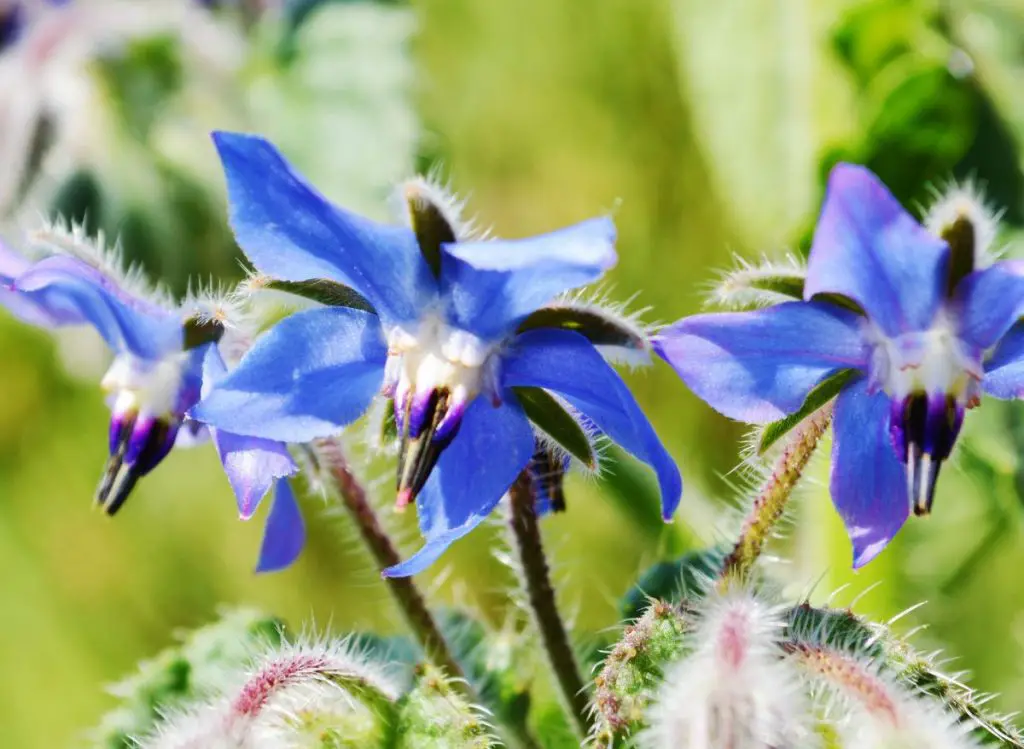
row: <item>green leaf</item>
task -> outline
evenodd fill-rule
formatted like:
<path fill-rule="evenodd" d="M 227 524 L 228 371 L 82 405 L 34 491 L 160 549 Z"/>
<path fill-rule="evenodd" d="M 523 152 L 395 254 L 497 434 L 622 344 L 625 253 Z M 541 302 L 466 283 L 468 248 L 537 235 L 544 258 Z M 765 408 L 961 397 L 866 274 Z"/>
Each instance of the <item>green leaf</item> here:
<path fill-rule="evenodd" d="M 325 279 L 317 279 L 295 282 L 274 279 L 264 283 L 261 287 L 293 294 L 329 306 L 346 307 L 371 312 L 375 312 L 371 303 L 355 290 L 342 284 Z"/>
<path fill-rule="evenodd" d="M 595 308 L 587 309 L 577 307 L 553 305 L 539 309 L 527 317 L 520 325 L 517 333 L 540 328 L 554 328 L 574 331 L 583 335 L 596 345 L 617 346 L 639 351 L 647 351 L 648 343 L 642 331 L 625 321 L 618 319 L 609 312 Z"/>
<path fill-rule="evenodd" d="M 758 445 L 758 454 L 763 454 L 780 439 L 805 419 L 834 398 L 845 385 L 857 374 L 857 370 L 843 370 L 820 383 L 809 393 L 804 403 L 799 410 L 780 420 L 767 425 L 763 430 Z"/>
<path fill-rule="evenodd" d="M 529 387 L 512 387 L 523 409 L 530 420 L 570 454 L 591 468 L 596 468 L 597 460 L 590 440 L 578 421 L 563 408 L 555 398 L 541 388 Z"/>
<path fill-rule="evenodd" d="M 835 24 L 843 3 L 778 0 L 764 3 L 670 2 L 674 17 L 673 28 L 680 86 L 686 94 L 690 125 L 716 189 L 716 197 L 737 220 L 736 229 L 743 244 L 749 247 L 788 246 L 817 203 L 818 156 L 830 143 L 841 142 L 855 133 L 856 111 L 851 100 L 852 81 L 833 52 L 821 43 L 821 31 Z M 759 123 L 756 137 L 750 137 L 750 123 Z"/>
<path fill-rule="evenodd" d="M 271 24 L 262 25 L 252 60 L 245 98 L 252 121 L 324 195 L 352 212 L 378 220 L 391 219 L 386 203 L 396 184 L 407 178 L 413 170 L 420 125 L 411 97 L 417 72 L 410 55 L 410 43 L 417 26 L 417 16 L 409 6 L 393 3 L 328 1 L 300 2 L 291 3 L 283 18 L 284 39 L 273 33 L 282 27 Z M 359 145 L 354 147 L 327 147 L 339 143 Z"/>
<path fill-rule="evenodd" d="M 702 591 L 705 587 L 708 579 L 713 579 L 719 572 L 728 550 L 723 545 L 689 552 L 675 560 L 658 562 L 642 573 L 635 584 L 624 596 L 621 603 L 622 616 L 629 621 L 640 616 L 647 607 L 651 598 L 675 603 L 696 591 Z"/>

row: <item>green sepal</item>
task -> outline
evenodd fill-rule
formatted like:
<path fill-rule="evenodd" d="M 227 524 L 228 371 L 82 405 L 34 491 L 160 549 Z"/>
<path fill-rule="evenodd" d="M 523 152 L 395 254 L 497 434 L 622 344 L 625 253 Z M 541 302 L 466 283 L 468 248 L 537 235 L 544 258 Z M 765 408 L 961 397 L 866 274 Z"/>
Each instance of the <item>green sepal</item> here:
<path fill-rule="evenodd" d="M 757 451 L 759 455 L 763 454 L 779 440 L 800 423 L 835 397 L 850 381 L 858 372 L 852 369 L 842 371 L 826 379 L 811 390 L 800 409 L 782 419 L 765 426 L 758 442 Z"/>
<path fill-rule="evenodd" d="M 797 300 L 803 300 L 805 280 L 805 273 L 795 270 L 791 270 L 770 274 L 760 275 L 752 274 L 742 283 L 742 287 L 749 290 L 769 292 Z M 728 284 L 729 279 L 724 283 Z M 739 273 L 747 271 L 745 269 Z"/>
<path fill-rule="evenodd" d="M 596 468 L 597 460 L 590 439 L 578 421 L 552 396 L 541 388 L 521 386 L 512 387 L 528 419 L 570 454 L 592 469 Z"/>
<path fill-rule="evenodd" d="M 960 281 L 975 270 L 976 240 L 976 234 L 975 227 L 967 216 L 960 215 L 948 225 L 941 227 L 940 236 L 949 244 L 949 263 L 947 291 L 951 296 Z"/>
<path fill-rule="evenodd" d="M 455 230 L 449 222 L 441 208 L 429 199 L 427 195 L 414 189 L 409 189 L 404 196 L 408 210 L 411 226 L 416 236 L 418 245 L 422 255 L 435 277 L 439 277 L 441 268 L 442 245 L 455 243 L 457 239 Z"/>
<path fill-rule="evenodd" d="M 373 305 L 358 292 L 350 287 L 327 279 L 313 279 L 297 282 L 274 279 L 261 284 L 263 288 L 290 293 L 329 306 L 345 307 L 375 313 Z"/>
<path fill-rule="evenodd" d="M 224 325 L 217 321 L 194 317 L 185 321 L 183 328 L 183 346 L 185 350 L 191 350 L 208 343 L 214 343 L 220 340 L 224 332 Z"/>
<path fill-rule="evenodd" d="M 517 328 L 518 333 L 541 328 L 552 328 L 572 331 L 579 333 L 598 346 L 615 346 L 637 351 L 647 351 L 648 341 L 637 329 L 623 324 L 610 315 L 595 310 L 566 306 L 552 305 L 537 310 L 524 319 Z"/>

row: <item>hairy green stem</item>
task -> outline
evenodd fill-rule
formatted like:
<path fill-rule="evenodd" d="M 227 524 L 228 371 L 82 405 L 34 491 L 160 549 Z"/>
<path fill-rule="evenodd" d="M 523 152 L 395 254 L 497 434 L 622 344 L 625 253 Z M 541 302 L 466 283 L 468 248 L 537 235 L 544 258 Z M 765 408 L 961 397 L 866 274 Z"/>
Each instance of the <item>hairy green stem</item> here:
<path fill-rule="evenodd" d="M 559 613 L 541 537 L 536 509 L 536 497 L 532 480 L 525 470 L 509 490 L 511 508 L 510 523 L 519 563 L 520 583 L 527 597 L 533 618 L 560 692 L 563 704 L 580 738 L 586 737 L 590 731 L 587 690 L 564 623 Z"/>
<path fill-rule="evenodd" d="M 383 529 L 363 487 L 350 470 L 339 445 L 333 440 L 321 440 L 317 445 L 324 464 L 343 504 L 355 523 L 364 542 L 381 571 L 402 561 L 387 532 Z M 479 702 L 478 698 L 472 694 L 461 668 L 454 657 L 423 597 L 411 577 L 386 579 L 389 590 L 428 659 L 452 680 L 453 687 L 462 691 L 471 701 Z"/>
<path fill-rule="evenodd" d="M 752 507 L 744 521 L 740 535 L 732 550 L 724 561 L 719 584 L 727 584 L 729 580 L 741 578 L 748 572 L 762 552 L 764 546 L 782 517 L 792 492 L 806 467 L 821 437 L 831 422 L 833 412 L 831 403 L 815 412 L 793 429 L 787 437 L 785 446 L 773 465 L 770 473 L 760 486 Z"/>

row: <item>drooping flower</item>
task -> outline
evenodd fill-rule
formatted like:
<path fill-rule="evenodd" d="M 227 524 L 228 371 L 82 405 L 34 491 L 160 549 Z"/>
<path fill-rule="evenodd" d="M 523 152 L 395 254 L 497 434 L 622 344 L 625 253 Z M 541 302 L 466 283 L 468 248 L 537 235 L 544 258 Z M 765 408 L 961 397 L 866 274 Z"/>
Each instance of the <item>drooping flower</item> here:
<path fill-rule="evenodd" d="M 750 311 L 698 315 L 681 320 L 660 333 L 653 345 L 698 396 L 724 415 L 753 424 L 765 424 L 799 411 L 814 388 L 827 385 L 836 389 L 831 495 L 853 542 L 855 566 L 861 566 L 877 555 L 904 524 L 911 508 L 920 515 L 930 512 L 940 467 L 950 455 L 967 409 L 978 405 L 983 392 L 1003 399 L 1024 395 L 1024 326 L 1017 321 L 1024 310 L 1024 261 L 994 261 L 987 251 L 993 234 L 963 202 L 941 204 L 927 231 L 908 214 L 870 170 L 842 163 L 833 170 L 811 248 L 802 299 Z"/>
<path fill-rule="evenodd" d="M 298 470 L 284 444 L 208 428 L 187 418 L 186 413 L 226 370 L 220 346 L 238 347 L 237 334 L 221 311 L 197 299 L 177 306 L 157 294 L 147 294 L 135 273 L 117 277 L 118 264 L 103 254 L 102 243 L 92 246 L 80 232 L 47 231 L 59 251 L 34 262 L 0 245 L 0 304 L 22 319 L 38 326 L 92 325 L 116 355 L 102 382 L 112 410 L 109 438 L 110 457 L 95 498 L 110 516 L 118 512 L 139 480 L 158 466 L 175 445 L 192 444 L 212 436 L 244 519 L 252 515 L 264 494 L 277 485 L 257 570 L 277 569 L 291 563 L 303 545 L 304 529 L 295 500 L 285 478 Z"/>
<path fill-rule="evenodd" d="M 648 343 L 614 318 L 552 302 L 562 293 L 594 281 L 616 261 L 611 220 L 593 219 L 546 235 L 522 240 L 472 240 L 450 200 L 428 183 L 414 180 L 403 188 L 409 226 L 382 225 L 334 206 L 306 182 L 266 139 L 219 132 L 214 136 L 227 176 L 231 222 L 237 238 L 256 270 L 280 289 L 297 291 L 328 304 L 288 316 L 262 336 L 234 370 L 192 412 L 193 417 L 215 427 L 268 439 L 302 442 L 334 434 L 364 413 L 378 394 L 393 400 L 394 428 L 400 442 L 396 506 L 416 502 L 425 544 L 413 557 L 385 573 L 403 577 L 423 570 L 489 514 L 535 454 L 535 424 L 548 442 L 557 442 L 585 462 L 595 461 L 585 435 L 597 429 L 653 468 L 659 479 L 665 518 L 672 516 L 681 494 L 680 474 L 622 380 L 605 360 L 596 345 L 644 349 Z"/>

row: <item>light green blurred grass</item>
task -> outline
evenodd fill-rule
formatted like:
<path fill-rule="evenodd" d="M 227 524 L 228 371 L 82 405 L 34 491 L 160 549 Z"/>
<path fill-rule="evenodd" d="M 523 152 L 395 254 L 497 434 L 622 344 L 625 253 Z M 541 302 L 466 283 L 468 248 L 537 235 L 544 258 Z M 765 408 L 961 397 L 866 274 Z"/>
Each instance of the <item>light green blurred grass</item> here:
<path fill-rule="evenodd" d="M 445 174 L 469 200 L 469 210 L 500 234 L 520 237 L 611 210 L 619 227 L 621 262 L 610 278 L 613 295 L 653 309 L 648 319 L 668 321 L 701 308 L 701 292 L 734 252 L 774 251 L 794 241 L 814 213 L 820 154 L 851 128 L 851 87 L 830 55 L 826 32 L 845 3 L 765 3 L 746 18 L 747 3 L 725 3 L 719 15 L 697 0 L 670 5 L 662 1 L 426 0 L 417 6 L 423 23 L 414 48 L 421 82 L 416 98 L 428 130 L 426 147 L 443 155 Z M 0 324 L 0 587 L 6 599 L 0 621 L 0 747 L 68 746 L 112 704 L 101 688 L 171 641 L 174 630 L 207 622 L 222 604 L 243 603 L 339 632 L 352 628 L 400 629 L 396 613 L 343 518 L 329 518 L 319 497 L 305 501 L 313 541 L 296 568 L 274 576 L 252 576 L 263 516 L 241 524 L 211 448 L 176 452 L 149 478 L 113 523 L 89 506 L 105 456 L 107 415 L 97 387 L 65 373 L 48 338 L 4 319 Z M 1015 527 L 991 560 L 952 595 L 936 592 L 933 572 L 968 551 L 987 515 L 968 479 L 947 468 L 935 518 L 913 526 L 868 570 L 851 574 L 847 539 L 822 488 L 804 491 L 793 545 L 798 562 L 782 569 L 796 591 L 822 598 L 845 582 L 841 603 L 879 582 L 861 603 L 864 612 L 888 616 L 925 597 L 934 601 L 903 624 L 931 623 L 928 636 L 976 668 L 981 687 L 1007 691 L 1006 708 L 1024 697 L 1016 632 L 1024 599 L 1015 575 L 1024 565 L 1024 545 Z M 662 549 L 581 479 L 571 485 L 568 513 L 545 521 L 564 604 L 584 633 L 615 624 L 617 598 Z M 647 412 L 683 467 L 689 484 L 682 513 L 706 542 L 717 540 L 707 518 L 731 491 L 722 476 L 735 465 L 738 430 L 694 399 L 664 365 L 628 375 Z M 487 529 L 453 548 L 433 575 L 445 599 L 469 603 L 497 622 L 507 601 L 508 575 L 490 554 L 495 532 Z M 731 97 L 743 86 L 763 86 L 767 95 L 737 107 Z M 809 69 L 804 77 L 772 76 L 794 54 Z M 767 21 L 792 45 L 754 44 Z M 685 24 L 686 53 L 677 56 L 672 45 L 676 24 Z M 402 518 L 409 550 L 416 543 L 411 517 Z M 782 112 L 800 135 L 777 127 Z M 828 462 L 821 460 L 815 474 L 824 483 Z M 330 143 L 324 147 L 360 149 L 359 143 Z"/>

